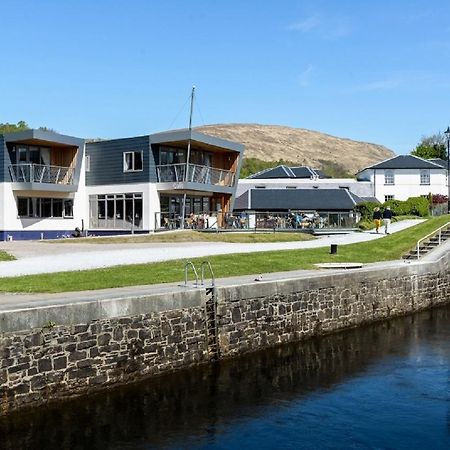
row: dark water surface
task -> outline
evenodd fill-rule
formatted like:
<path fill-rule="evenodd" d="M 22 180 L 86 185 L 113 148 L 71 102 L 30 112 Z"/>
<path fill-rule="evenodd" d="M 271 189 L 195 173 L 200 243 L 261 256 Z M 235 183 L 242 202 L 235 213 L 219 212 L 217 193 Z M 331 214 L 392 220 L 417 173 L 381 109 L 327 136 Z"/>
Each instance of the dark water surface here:
<path fill-rule="evenodd" d="M 408 317 L 294 345 L 290 345 L 195 370 L 189 370 L 55 406 L 38 408 L 31 413 L 20 413 L 0 421 L 0 449 L 148 449 L 152 448 L 269 449 L 450 449 L 450 308 L 446 307 Z"/>

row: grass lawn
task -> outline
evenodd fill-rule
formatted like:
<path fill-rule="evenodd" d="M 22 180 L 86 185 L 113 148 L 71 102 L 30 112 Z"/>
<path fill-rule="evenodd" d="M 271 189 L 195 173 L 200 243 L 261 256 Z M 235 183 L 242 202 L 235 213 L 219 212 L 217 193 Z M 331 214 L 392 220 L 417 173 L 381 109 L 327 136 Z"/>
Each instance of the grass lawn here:
<path fill-rule="evenodd" d="M 2 250 L 0 250 L 0 261 L 10 261 L 16 259 L 13 256 Z"/>
<path fill-rule="evenodd" d="M 207 259 L 211 262 L 216 278 L 223 277 L 314 268 L 314 263 L 339 262 L 358 262 L 365 263 L 399 259 L 405 252 L 414 247 L 417 240 L 449 221 L 449 216 L 442 216 L 431 219 L 400 232 L 373 241 L 339 246 L 338 255 L 329 255 L 329 248 L 275 251 L 246 254 L 220 255 L 192 260 L 196 265 Z M 106 288 L 174 282 L 183 280 L 184 260 L 178 260 L 167 262 L 126 266 L 120 266 L 104 269 L 25 276 L 0 279 L 0 291 L 7 292 L 60 292 L 101 289 Z"/>
<path fill-rule="evenodd" d="M 59 240 L 54 242 L 60 243 L 109 244 L 144 243 L 172 242 L 217 242 L 240 243 L 257 243 L 278 242 L 301 241 L 316 239 L 309 234 L 300 232 L 275 232 L 269 230 L 266 232 L 222 232 L 218 233 L 210 232 L 180 231 L 164 232 L 153 234 L 113 237 L 95 237 Z"/>

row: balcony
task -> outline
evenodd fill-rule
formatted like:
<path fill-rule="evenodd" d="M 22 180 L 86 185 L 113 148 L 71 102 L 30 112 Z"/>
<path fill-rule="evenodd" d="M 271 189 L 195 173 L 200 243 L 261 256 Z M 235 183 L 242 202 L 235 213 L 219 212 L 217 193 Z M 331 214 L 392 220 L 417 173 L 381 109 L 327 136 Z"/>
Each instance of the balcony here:
<path fill-rule="evenodd" d="M 26 163 L 17 164 L 9 165 L 10 176 L 13 183 L 45 183 L 59 185 L 65 185 L 69 186 L 74 184 L 73 168 L 67 167 L 56 166 Z"/>
<path fill-rule="evenodd" d="M 227 187 L 231 187 L 234 185 L 235 177 L 235 173 L 231 171 L 193 164 L 188 164 L 188 172 L 186 178 L 186 164 L 173 164 L 171 165 L 162 165 L 156 166 L 158 182 L 173 182 L 178 183 L 182 182 L 203 184 L 208 185 L 214 185 Z"/>

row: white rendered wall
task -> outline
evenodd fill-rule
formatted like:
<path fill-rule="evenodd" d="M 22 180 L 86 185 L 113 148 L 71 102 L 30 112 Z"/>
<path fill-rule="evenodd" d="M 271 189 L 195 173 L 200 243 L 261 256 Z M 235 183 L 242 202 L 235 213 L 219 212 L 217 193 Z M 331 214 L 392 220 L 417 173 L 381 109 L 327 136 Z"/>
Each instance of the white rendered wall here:
<path fill-rule="evenodd" d="M 446 173 L 445 169 L 430 169 L 430 185 L 420 185 L 420 169 L 394 169 L 394 185 L 385 185 L 385 177 L 384 170 L 377 169 L 375 175 L 375 197 L 381 202 L 385 202 L 385 195 L 393 195 L 395 200 L 406 200 L 410 197 L 416 197 L 429 194 L 430 193 L 447 195 Z"/>
<path fill-rule="evenodd" d="M 2 201 L 2 206 L 1 229 L 9 231 L 68 231 L 73 230 L 77 227 L 81 228 L 83 218 L 86 227 L 86 216 L 84 216 L 85 195 L 80 192 L 73 194 L 43 191 L 19 191 L 13 192 L 10 183 L 2 183 L 0 188 Z M 73 218 L 38 218 L 18 217 L 17 204 L 17 196 L 24 197 L 41 197 L 54 198 L 73 199 Z"/>
<path fill-rule="evenodd" d="M 1 201 L 0 220 L 0 229 L 10 231 L 68 231 L 73 230 L 77 227 L 81 228 L 83 218 L 85 226 L 87 225 L 85 184 L 84 163 L 83 151 L 81 151 L 79 157 L 83 158 L 78 188 L 77 193 L 66 193 L 46 191 L 45 189 L 41 191 L 33 190 L 28 191 L 22 190 L 13 191 L 10 183 L 0 183 L 0 197 Z M 36 218 L 18 217 L 17 202 L 17 197 L 40 197 L 69 199 L 73 199 L 73 218 Z"/>
<path fill-rule="evenodd" d="M 142 226 L 144 230 L 155 230 L 155 213 L 160 211 L 160 205 L 159 196 L 155 184 L 149 183 L 137 183 L 135 184 L 108 185 L 94 186 L 86 186 L 86 200 L 89 204 L 89 196 L 92 195 L 117 194 L 132 193 L 142 193 L 143 199 L 143 224 Z M 90 208 L 88 204 L 87 209 Z"/>

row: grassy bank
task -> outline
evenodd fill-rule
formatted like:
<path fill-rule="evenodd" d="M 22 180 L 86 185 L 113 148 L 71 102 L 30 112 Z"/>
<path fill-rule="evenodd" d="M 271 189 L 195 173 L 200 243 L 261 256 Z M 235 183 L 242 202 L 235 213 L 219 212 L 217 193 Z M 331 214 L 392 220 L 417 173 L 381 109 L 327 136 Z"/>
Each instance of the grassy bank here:
<path fill-rule="evenodd" d="M 403 231 L 382 238 L 374 241 L 340 246 L 337 255 L 329 255 L 329 248 L 261 252 L 248 254 L 219 255 L 205 258 L 193 259 L 194 264 L 198 264 L 207 258 L 212 264 L 216 277 L 225 277 L 241 275 L 314 268 L 316 263 L 337 262 L 357 262 L 366 263 L 399 259 L 406 252 L 414 246 L 416 241 L 450 220 L 448 215 L 428 220 Z M 111 268 L 85 271 L 26 276 L 0 279 L 0 291 L 7 292 L 60 292 L 97 289 L 152 284 L 181 281 L 183 277 L 184 260 L 178 260 L 159 263 L 112 267 Z"/>
<path fill-rule="evenodd" d="M 58 243 L 68 243 L 72 244 L 76 243 L 85 244 L 123 244 L 146 243 L 156 243 L 193 242 L 217 242 L 240 243 L 260 243 L 279 242 L 302 241 L 314 239 L 310 234 L 298 232 L 275 232 L 269 230 L 266 232 L 223 232 L 217 233 L 211 232 L 179 231 L 167 232 L 152 234 L 105 237 L 95 237 L 59 240 L 54 242 Z M 53 242 L 49 241 L 50 245 Z"/>

